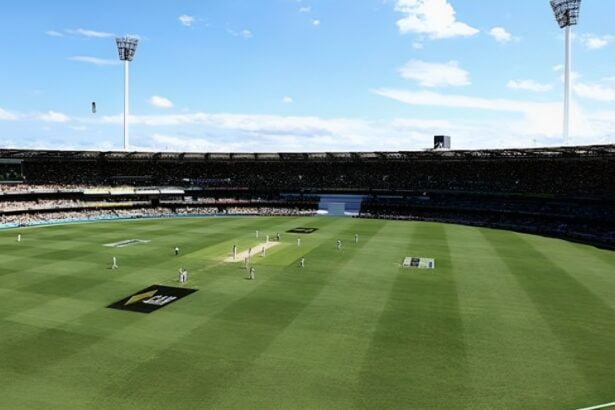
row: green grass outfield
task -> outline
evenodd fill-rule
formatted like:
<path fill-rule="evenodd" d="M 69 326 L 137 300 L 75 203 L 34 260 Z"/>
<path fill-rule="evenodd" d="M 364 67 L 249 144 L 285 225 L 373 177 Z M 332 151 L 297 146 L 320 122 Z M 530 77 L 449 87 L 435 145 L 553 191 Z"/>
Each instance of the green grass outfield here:
<path fill-rule="evenodd" d="M 109 222 L 22 229 L 23 241 L 16 243 L 16 230 L 0 232 L 0 408 L 367 408 L 502 408 L 571 409 L 615 401 L 615 253 L 592 247 L 518 233 L 441 224 L 314 217 L 232 217 Z M 180 265 L 189 271 L 189 286 L 200 290 L 149 315 L 105 308 L 106 306 L 153 284 L 174 285 Z M 256 245 L 255 229 L 264 234 L 282 233 L 282 244 L 269 250 L 266 258 L 254 257 L 257 280 L 248 281 L 242 265 L 223 262 L 236 242 L 241 250 Z M 402 270 L 399 265 L 404 256 L 434 257 L 438 266 L 435 271 Z M 302 246 L 297 249 L 296 236 L 283 232 L 294 227 L 316 227 L 319 231 L 302 237 Z M 152 242 L 113 250 L 102 244 L 140 238 Z M 109 270 L 112 256 L 118 257 L 120 269 Z M 306 256 L 306 269 L 296 267 L 299 257 Z M 337 238 L 345 242 L 342 252 L 334 249 Z M 175 245 L 181 248 L 181 257 L 172 255 Z M 359 245 L 352 244 L 355 232 L 360 235 Z"/>

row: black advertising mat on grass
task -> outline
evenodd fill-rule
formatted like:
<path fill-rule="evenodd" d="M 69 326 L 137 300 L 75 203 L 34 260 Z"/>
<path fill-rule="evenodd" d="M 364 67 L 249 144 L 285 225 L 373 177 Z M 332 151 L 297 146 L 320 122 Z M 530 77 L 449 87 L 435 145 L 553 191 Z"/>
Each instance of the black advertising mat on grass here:
<path fill-rule="evenodd" d="M 286 231 L 287 233 L 306 234 L 310 234 L 318 230 L 318 228 L 304 227 L 299 227 L 297 228 L 296 228 Z"/>
<path fill-rule="evenodd" d="M 197 291 L 197 289 L 181 288 L 158 285 L 152 285 L 106 307 L 109 308 L 138 312 L 143 313 L 150 313 L 168 305 L 176 301 Z"/>

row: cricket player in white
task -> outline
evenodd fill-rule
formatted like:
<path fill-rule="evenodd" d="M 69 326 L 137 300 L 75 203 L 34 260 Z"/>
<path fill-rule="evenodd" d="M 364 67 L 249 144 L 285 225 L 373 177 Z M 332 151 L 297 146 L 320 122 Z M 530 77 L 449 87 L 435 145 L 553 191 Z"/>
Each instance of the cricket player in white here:
<path fill-rule="evenodd" d="M 264 245 L 262 248 L 261 254 L 263 258 L 264 257 L 266 256 L 266 249 Z"/>
<path fill-rule="evenodd" d="M 183 270 L 181 267 L 178 272 L 178 281 L 179 283 L 183 283 Z"/>
<path fill-rule="evenodd" d="M 188 278 L 188 274 L 187 270 L 183 270 L 183 272 L 182 283 L 183 283 L 187 282 Z"/>
<path fill-rule="evenodd" d="M 339 250 L 341 249 L 342 245 L 342 244 L 341 240 L 337 240 L 336 245 L 336 249 Z"/>
<path fill-rule="evenodd" d="M 114 269 L 118 269 L 118 266 L 116 257 L 113 257 L 112 260 L 112 267 L 110 268 Z"/>
<path fill-rule="evenodd" d="M 237 253 L 237 245 L 233 245 L 232 251 L 233 253 L 233 259 L 236 259 Z"/>
<path fill-rule="evenodd" d="M 297 238 L 297 247 L 300 247 L 301 243 L 301 239 L 299 238 Z"/>
<path fill-rule="evenodd" d="M 302 257 L 300 259 L 300 268 L 304 268 L 305 266 L 305 259 L 306 258 Z"/>
<path fill-rule="evenodd" d="M 354 240 L 355 244 L 358 243 L 359 239 L 359 235 L 357 234 L 354 235 Z"/>
<path fill-rule="evenodd" d="M 266 243 L 269 243 L 269 235 L 266 235 Z"/>
<path fill-rule="evenodd" d="M 256 230 L 256 239 L 260 238 L 259 237 L 259 232 L 260 231 Z"/>
<path fill-rule="evenodd" d="M 255 280 L 255 269 L 256 268 L 252 267 L 250 269 L 250 278 L 251 280 Z"/>
<path fill-rule="evenodd" d="M 179 254 L 179 248 L 177 247 L 175 247 L 174 251 L 176 256 L 180 255 Z"/>
<path fill-rule="evenodd" d="M 21 238 L 22 236 L 23 235 L 19 234 L 17 236 L 17 242 L 21 242 Z"/>

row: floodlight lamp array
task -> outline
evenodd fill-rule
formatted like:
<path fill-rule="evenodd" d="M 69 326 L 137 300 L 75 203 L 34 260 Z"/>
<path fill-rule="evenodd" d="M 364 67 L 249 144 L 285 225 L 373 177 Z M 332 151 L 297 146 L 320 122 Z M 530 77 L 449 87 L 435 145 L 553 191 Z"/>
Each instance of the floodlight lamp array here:
<path fill-rule="evenodd" d="M 551 0 L 550 3 L 554 13 L 556 20 L 561 28 L 576 25 L 578 22 L 580 11 L 580 6 L 581 0 Z"/>
<path fill-rule="evenodd" d="M 126 36 L 124 37 L 120 37 L 116 38 L 116 42 L 118 49 L 119 57 L 121 61 L 132 61 L 134 57 L 139 39 Z"/>

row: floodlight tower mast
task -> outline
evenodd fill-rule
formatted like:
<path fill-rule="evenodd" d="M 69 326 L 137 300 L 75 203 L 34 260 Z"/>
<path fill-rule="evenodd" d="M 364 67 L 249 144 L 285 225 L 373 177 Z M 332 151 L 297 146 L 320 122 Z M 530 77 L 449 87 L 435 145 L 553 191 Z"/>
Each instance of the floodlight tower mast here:
<path fill-rule="evenodd" d="M 567 143 L 569 139 L 570 121 L 571 82 L 571 54 L 572 49 L 571 44 L 572 39 L 571 34 L 571 26 L 576 25 L 579 17 L 581 0 L 549 0 L 558 25 L 565 30 L 565 53 L 564 76 L 565 87 L 564 92 L 564 104 L 563 133 L 564 143 Z"/>
<path fill-rule="evenodd" d="M 139 40 L 128 36 L 116 38 L 116 42 L 120 60 L 124 62 L 124 115 L 123 119 L 124 125 L 124 150 L 129 150 L 129 63 L 133 60 Z"/>

